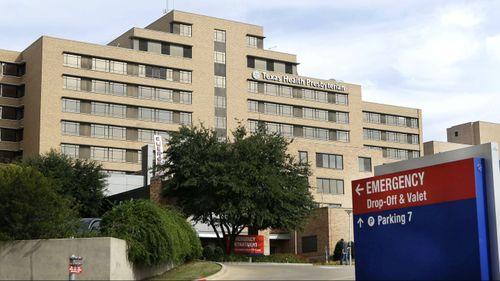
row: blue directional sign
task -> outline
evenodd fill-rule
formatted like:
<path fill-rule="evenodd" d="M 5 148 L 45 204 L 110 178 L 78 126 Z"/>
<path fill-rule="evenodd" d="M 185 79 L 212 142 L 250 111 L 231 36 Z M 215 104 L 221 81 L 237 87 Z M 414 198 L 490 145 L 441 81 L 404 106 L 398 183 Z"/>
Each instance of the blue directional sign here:
<path fill-rule="evenodd" d="M 488 237 L 484 189 L 483 162 L 478 158 L 462 160 L 354 181 L 352 185 L 354 222 L 354 230 L 356 245 L 356 280 L 490 280 L 490 268 L 488 250 Z"/>

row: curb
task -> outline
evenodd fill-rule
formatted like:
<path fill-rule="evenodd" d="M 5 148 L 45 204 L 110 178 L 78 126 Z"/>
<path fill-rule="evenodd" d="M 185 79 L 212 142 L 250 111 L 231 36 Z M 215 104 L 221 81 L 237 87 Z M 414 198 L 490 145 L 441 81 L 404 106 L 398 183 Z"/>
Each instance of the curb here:
<path fill-rule="evenodd" d="M 201 281 L 217 279 L 216 278 L 226 273 L 226 268 L 222 263 L 218 262 L 215 262 L 221 266 L 221 269 L 217 272 L 211 275 L 204 278 L 198 279 L 197 280 Z"/>
<path fill-rule="evenodd" d="M 280 265 L 285 266 L 283 265 L 291 266 L 289 265 L 296 266 L 312 266 L 315 264 L 309 263 L 281 263 L 263 262 L 224 262 L 224 263 L 232 265 L 252 265 L 271 266 L 278 266 Z"/>

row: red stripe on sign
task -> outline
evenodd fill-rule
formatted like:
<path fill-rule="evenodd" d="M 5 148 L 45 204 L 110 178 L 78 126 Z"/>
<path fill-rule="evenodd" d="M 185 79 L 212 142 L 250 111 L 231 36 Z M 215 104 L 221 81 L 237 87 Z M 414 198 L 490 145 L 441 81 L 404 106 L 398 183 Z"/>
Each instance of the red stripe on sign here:
<path fill-rule="evenodd" d="M 475 198 L 475 174 L 474 159 L 466 159 L 432 166 L 358 180 L 352 182 L 353 210 L 354 215 L 367 213 L 440 203 L 451 201 Z"/>

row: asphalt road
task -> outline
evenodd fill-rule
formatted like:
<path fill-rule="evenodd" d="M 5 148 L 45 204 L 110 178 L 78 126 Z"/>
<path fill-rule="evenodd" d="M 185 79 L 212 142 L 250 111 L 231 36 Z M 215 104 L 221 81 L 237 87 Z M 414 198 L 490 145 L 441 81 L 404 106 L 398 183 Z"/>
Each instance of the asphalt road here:
<path fill-rule="evenodd" d="M 354 273 L 354 267 L 346 266 L 319 266 L 308 264 L 284 264 L 262 263 L 223 263 L 223 269 L 218 273 L 210 278 L 208 280 L 355 280 Z"/>

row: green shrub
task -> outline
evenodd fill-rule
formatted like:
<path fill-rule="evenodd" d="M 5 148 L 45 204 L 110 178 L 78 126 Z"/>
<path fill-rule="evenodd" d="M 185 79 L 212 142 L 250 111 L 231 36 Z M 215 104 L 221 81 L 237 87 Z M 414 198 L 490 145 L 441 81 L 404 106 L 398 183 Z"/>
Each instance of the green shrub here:
<path fill-rule="evenodd" d="M 142 200 L 130 201 L 116 206 L 105 214 L 101 223 L 101 230 L 103 235 L 110 236 L 126 240 L 128 245 L 128 256 L 130 261 L 137 264 L 148 265 L 156 265 L 168 261 L 179 263 L 191 259 L 198 258 L 201 254 L 201 247 L 200 242 L 193 229 L 179 213 L 171 209 L 163 209 L 148 201 Z"/>
<path fill-rule="evenodd" d="M 213 259 L 214 253 L 213 247 L 212 247 L 208 245 L 203 248 L 203 252 L 202 254 L 203 258 L 207 260 L 211 260 Z"/>
<path fill-rule="evenodd" d="M 292 254 L 272 254 L 274 255 L 264 256 L 255 256 L 252 260 L 255 262 L 262 262 L 281 263 L 308 263 L 307 259 L 301 256 L 296 255 Z"/>

